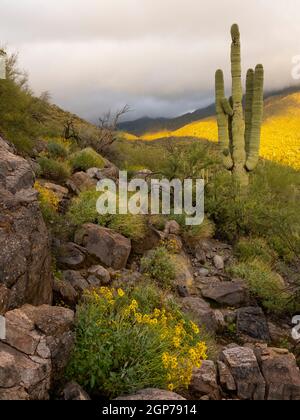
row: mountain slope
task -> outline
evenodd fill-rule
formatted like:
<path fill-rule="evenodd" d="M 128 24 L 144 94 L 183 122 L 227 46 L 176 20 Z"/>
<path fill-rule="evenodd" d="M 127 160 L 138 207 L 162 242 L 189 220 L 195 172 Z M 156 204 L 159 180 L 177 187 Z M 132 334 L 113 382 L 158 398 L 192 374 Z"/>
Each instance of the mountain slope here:
<path fill-rule="evenodd" d="M 119 124 L 119 130 L 132 134 L 139 137 L 146 133 L 152 133 L 164 131 L 174 131 L 186 125 L 206 118 L 213 117 L 215 114 L 215 105 L 212 104 L 205 108 L 197 109 L 196 111 L 173 118 L 154 118 L 144 117 L 137 120 L 124 122 Z M 286 96 L 300 91 L 300 86 L 295 86 L 286 88 L 276 91 L 270 91 L 265 94 L 266 101 L 270 98 L 280 96 Z"/>
<path fill-rule="evenodd" d="M 145 133 L 154 133 L 159 131 L 168 130 L 176 130 L 183 126 L 201 119 L 209 117 L 214 115 L 215 109 L 214 103 L 206 108 L 196 110 L 196 111 L 191 113 L 187 113 L 181 116 L 174 118 L 170 119 L 166 118 L 151 118 L 145 117 L 134 121 L 124 122 L 119 124 L 119 129 L 126 132 L 137 136 L 141 136 Z"/>
<path fill-rule="evenodd" d="M 271 160 L 300 169 L 300 92 L 285 94 L 269 97 L 265 102 L 264 120 L 262 130 L 261 152 L 260 153 L 262 157 Z M 150 132 L 141 137 L 145 140 L 154 140 L 159 138 L 172 137 L 193 137 L 205 139 L 216 142 L 218 138 L 218 134 L 217 125 L 215 117 L 210 117 L 186 125 L 176 130 L 164 130 L 154 133 Z"/>

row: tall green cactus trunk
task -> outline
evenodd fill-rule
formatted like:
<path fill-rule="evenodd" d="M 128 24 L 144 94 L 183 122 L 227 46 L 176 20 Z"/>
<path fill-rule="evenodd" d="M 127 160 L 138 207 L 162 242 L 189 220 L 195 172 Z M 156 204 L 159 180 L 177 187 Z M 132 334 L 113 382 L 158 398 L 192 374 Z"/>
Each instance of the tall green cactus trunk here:
<path fill-rule="evenodd" d="M 246 99 L 245 114 L 243 108 L 243 93 L 242 84 L 241 53 L 240 34 L 238 25 L 234 24 L 231 29 L 232 44 L 231 50 L 232 97 L 228 101 L 225 97 L 224 78 L 222 70 L 217 70 L 216 75 L 216 108 L 219 136 L 219 142 L 225 168 L 231 171 L 235 179 L 240 185 L 245 186 L 249 184 L 249 172 L 254 170 L 257 165 L 259 157 L 260 140 L 263 111 L 263 96 L 264 70 L 262 64 L 256 67 L 255 72 L 251 69 L 247 72 L 246 91 Z"/>

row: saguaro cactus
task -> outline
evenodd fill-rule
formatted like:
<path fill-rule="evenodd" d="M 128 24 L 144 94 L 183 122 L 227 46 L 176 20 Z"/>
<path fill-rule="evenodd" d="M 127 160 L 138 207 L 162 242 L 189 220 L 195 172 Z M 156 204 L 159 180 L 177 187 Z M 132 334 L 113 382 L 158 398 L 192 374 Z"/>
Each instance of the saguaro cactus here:
<path fill-rule="evenodd" d="M 225 168 L 231 171 L 235 179 L 242 185 L 247 185 L 249 181 L 248 172 L 253 171 L 258 163 L 263 112 L 263 98 L 264 70 L 262 65 L 257 65 L 255 70 L 249 69 L 247 73 L 245 107 L 245 113 L 243 109 L 243 94 L 242 83 L 240 33 L 238 25 L 234 24 L 231 29 L 232 42 L 231 51 L 232 95 L 229 100 L 225 97 L 224 76 L 222 70 L 217 70 L 215 83 L 216 87 L 216 108 L 219 136 L 219 142 L 222 153 L 223 161 Z"/>

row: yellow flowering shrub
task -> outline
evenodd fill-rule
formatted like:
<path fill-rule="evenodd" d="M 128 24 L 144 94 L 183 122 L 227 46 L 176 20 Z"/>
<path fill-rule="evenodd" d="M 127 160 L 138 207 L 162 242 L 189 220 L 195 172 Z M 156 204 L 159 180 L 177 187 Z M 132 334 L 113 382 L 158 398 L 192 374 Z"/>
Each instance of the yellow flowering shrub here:
<path fill-rule="evenodd" d="M 126 293 L 121 289 L 116 290 L 103 287 L 86 293 L 82 303 L 78 308 L 76 328 L 77 337 L 75 349 L 67 372 L 70 379 L 75 380 L 90 391 L 112 398 L 118 395 L 136 392 L 137 390 L 152 387 L 172 390 L 178 390 L 189 386 L 194 368 L 201 367 L 202 362 L 206 357 L 207 348 L 205 343 L 201 340 L 200 331 L 197 325 L 183 317 L 179 311 L 165 306 L 158 308 L 153 308 L 145 312 L 138 301 L 134 298 L 132 293 Z"/>
<path fill-rule="evenodd" d="M 39 194 L 39 200 L 41 204 L 46 205 L 51 207 L 55 210 L 58 210 L 59 203 L 60 201 L 57 195 L 52 191 L 46 188 L 37 181 L 36 180 L 34 187 L 37 190 Z"/>
<path fill-rule="evenodd" d="M 58 211 L 60 200 L 56 194 L 52 191 L 46 188 L 41 184 L 37 181 L 38 182 L 35 182 L 34 188 L 39 192 L 38 198 L 43 217 L 45 221 L 52 224 L 57 221 L 58 215 Z"/>

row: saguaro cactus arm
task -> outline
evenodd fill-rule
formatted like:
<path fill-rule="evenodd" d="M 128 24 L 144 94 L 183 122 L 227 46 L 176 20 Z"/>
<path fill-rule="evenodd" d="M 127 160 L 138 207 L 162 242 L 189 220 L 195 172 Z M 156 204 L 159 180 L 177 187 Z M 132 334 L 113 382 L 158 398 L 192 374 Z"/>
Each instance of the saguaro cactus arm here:
<path fill-rule="evenodd" d="M 247 73 L 246 84 L 246 89 L 245 110 L 245 148 L 247 155 L 249 152 L 249 146 L 251 134 L 252 112 L 253 104 L 253 100 L 254 78 L 254 71 L 253 69 L 249 69 Z"/>
<path fill-rule="evenodd" d="M 258 162 L 259 158 L 259 154 L 261 133 L 261 128 L 263 116 L 263 96 L 264 74 L 264 67 L 260 64 L 256 66 L 254 77 L 253 90 L 252 117 L 251 122 L 251 131 L 249 143 L 249 147 L 247 159 L 246 164 L 246 168 L 250 171 L 254 170 Z"/>
<path fill-rule="evenodd" d="M 219 144 L 221 152 L 222 152 L 223 162 L 226 168 L 230 170 L 233 166 L 233 162 L 230 153 L 230 146 L 229 127 L 228 114 L 225 110 L 225 102 L 226 98 L 225 97 L 224 78 L 222 70 L 217 70 L 215 77 L 216 106 L 216 112 L 217 116 Z M 228 111 L 233 111 L 228 101 Z"/>

